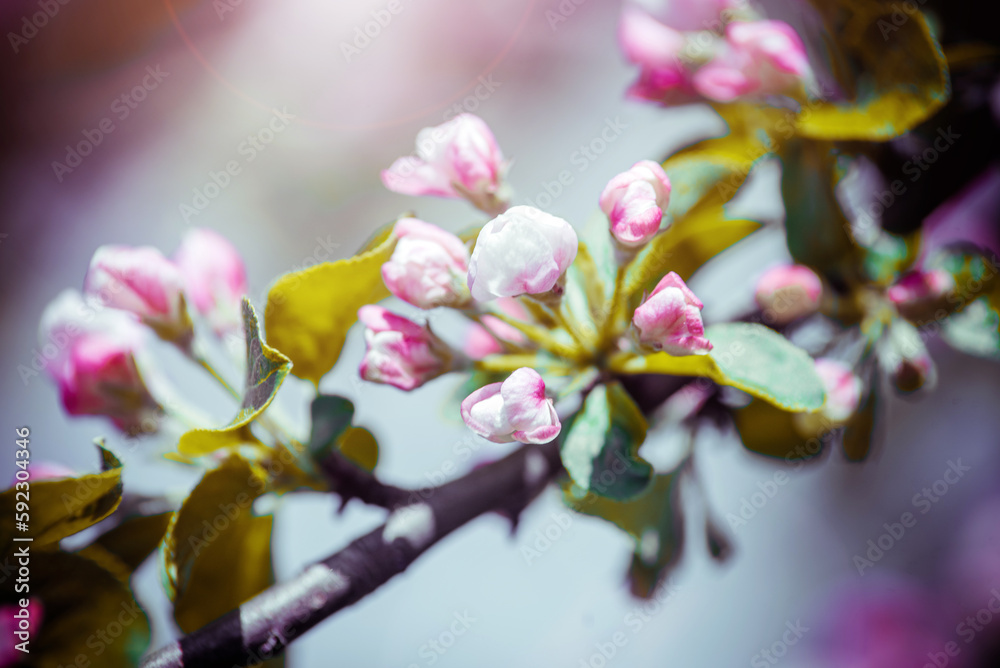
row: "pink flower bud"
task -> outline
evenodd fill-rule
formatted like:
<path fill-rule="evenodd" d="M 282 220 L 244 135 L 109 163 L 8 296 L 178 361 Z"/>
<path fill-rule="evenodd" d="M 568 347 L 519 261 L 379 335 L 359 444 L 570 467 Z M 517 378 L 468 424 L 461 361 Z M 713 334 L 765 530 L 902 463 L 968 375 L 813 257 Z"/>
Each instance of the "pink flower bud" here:
<path fill-rule="evenodd" d="M 578 237 L 569 222 L 529 206 L 516 206 L 486 224 L 481 231 L 471 258 L 468 275 L 468 284 L 473 298 L 479 301 L 488 301 L 494 298 L 547 293 L 556 289 L 566 270 L 575 259 L 578 248 Z"/>
<path fill-rule="evenodd" d="M 764 312 L 764 321 L 768 324 L 783 325 L 817 311 L 819 307 L 823 289 L 821 280 L 811 269 L 802 265 L 782 265 L 767 270 L 758 280 L 755 292 L 755 298 L 758 305 Z"/>
<path fill-rule="evenodd" d="M 561 425 L 552 400 L 546 397 L 544 380 L 534 369 L 524 367 L 514 371 L 505 381 L 488 385 L 473 392 L 461 403 L 461 414 L 464 421 L 473 432 L 495 443 L 517 442 L 528 443 L 547 443 L 560 433 Z"/>
<path fill-rule="evenodd" d="M 823 384 L 826 396 L 826 400 L 821 412 L 826 419 L 836 424 L 842 424 L 855 413 L 861 401 L 863 386 L 861 379 L 855 375 L 850 367 L 842 362 L 828 358 L 819 358 L 814 361 L 815 369 Z"/>
<path fill-rule="evenodd" d="M 428 309 L 440 306 L 462 308 L 468 305 L 470 297 L 466 281 L 469 259 L 469 252 L 464 243 L 456 236 L 438 227 L 414 218 L 403 218 L 395 224 L 394 232 L 399 240 L 391 258 L 382 268 L 382 275 L 386 286 L 395 296 L 419 308 Z"/>
<path fill-rule="evenodd" d="M 500 340 L 507 341 L 518 344 L 524 343 L 526 339 L 520 331 L 495 316 L 485 314 L 482 318 L 483 325 L 474 324 L 468 329 L 462 351 L 471 359 L 480 360 L 490 355 L 504 352 L 504 348 Z M 508 315 L 518 319 L 528 321 L 530 317 L 527 311 L 520 302 L 511 298 L 497 299 L 497 305 L 501 311 Z"/>
<path fill-rule="evenodd" d="M 713 346 L 704 336 L 704 328 L 701 315 L 702 303 L 675 272 L 671 272 L 662 278 L 648 298 L 635 310 L 633 321 L 640 343 L 676 356 L 708 353 Z"/>
<path fill-rule="evenodd" d="M 907 307 L 923 303 L 933 302 L 945 297 L 956 288 L 953 276 L 948 272 L 942 269 L 935 269 L 927 271 L 919 270 L 906 274 L 887 290 L 887 298 L 898 306 Z"/>
<path fill-rule="evenodd" d="M 183 277 L 187 296 L 199 313 L 206 317 L 213 328 L 220 335 L 242 330 L 241 300 L 248 292 L 247 276 L 243 261 L 235 247 L 225 238 L 213 230 L 195 227 L 186 234 L 174 256 L 174 261 Z"/>
<path fill-rule="evenodd" d="M 85 281 L 85 293 L 107 306 L 133 313 L 165 340 L 183 342 L 191 337 L 191 324 L 185 308 L 183 280 L 178 268 L 153 247 L 102 246 L 94 253 Z"/>
<path fill-rule="evenodd" d="M 684 31 L 697 31 L 716 30 L 721 27 L 720 16 L 724 10 L 736 8 L 747 0 L 670 0 L 666 3 L 658 3 L 656 14 L 658 19 L 675 30 Z"/>
<path fill-rule="evenodd" d="M 426 195 L 450 198 L 465 198 L 478 208 L 494 216 L 507 208 L 508 189 L 504 181 L 507 164 L 491 131 L 482 118 L 463 112 L 440 126 L 425 128 L 418 133 L 416 156 L 403 157 L 395 161 L 389 169 L 382 172 L 383 183 L 389 190 L 406 195 Z"/>
<path fill-rule="evenodd" d="M 630 97 L 654 101 L 661 101 L 672 92 L 690 92 L 690 78 L 688 70 L 681 58 L 685 44 L 685 37 L 681 32 L 658 21 L 643 10 L 633 7 L 626 7 L 622 14 L 618 34 L 620 44 L 627 59 L 640 66 L 640 78 L 629 90 Z"/>
<path fill-rule="evenodd" d="M 27 665 L 25 657 L 30 656 L 15 647 L 22 640 L 15 632 L 26 632 L 26 636 L 32 640 L 39 637 L 43 617 L 44 607 L 39 599 L 33 597 L 28 600 L 28 605 L 23 608 L 16 604 L 6 604 L 0 605 L 0 668 L 11 668 L 17 665 Z"/>
<path fill-rule="evenodd" d="M 908 394 L 923 388 L 930 391 L 936 384 L 936 367 L 922 339 L 919 331 L 910 323 L 904 320 L 897 320 L 889 327 L 888 334 L 879 341 L 878 355 L 879 363 L 899 393 Z"/>
<path fill-rule="evenodd" d="M 764 20 L 760 21 L 729 23 L 726 28 L 726 42 L 710 62 L 698 70 L 693 77 L 693 86 L 701 95 L 720 102 L 729 102 L 741 97 L 780 94 L 810 76 L 810 70 L 803 43 L 792 27 L 781 21 Z"/>
<path fill-rule="evenodd" d="M 137 351 L 142 347 L 144 332 L 135 320 L 123 312 L 88 305 L 74 291 L 67 291 L 49 305 L 43 315 L 40 334 L 43 349 L 54 345 L 56 352 L 50 359 L 46 369 L 58 384 L 64 409 L 71 415 L 103 415 L 109 417 L 122 430 L 133 433 L 141 427 L 146 431 L 159 409 L 140 375 L 135 358 Z"/>
<path fill-rule="evenodd" d="M 376 305 L 366 305 L 358 311 L 359 320 L 368 328 L 365 333 L 367 349 L 360 366 L 360 374 L 363 379 L 373 382 L 388 384 L 403 390 L 409 391 L 446 372 L 451 368 L 452 358 L 448 347 L 425 326 L 420 325 Z"/>
<path fill-rule="evenodd" d="M 637 163 L 629 170 L 612 178 L 600 196 L 600 206 L 611 222 L 611 232 L 615 239 L 624 246 L 635 247 L 644 245 L 658 233 L 663 215 L 668 206 L 671 188 L 669 179 L 659 163 L 645 160 Z"/>

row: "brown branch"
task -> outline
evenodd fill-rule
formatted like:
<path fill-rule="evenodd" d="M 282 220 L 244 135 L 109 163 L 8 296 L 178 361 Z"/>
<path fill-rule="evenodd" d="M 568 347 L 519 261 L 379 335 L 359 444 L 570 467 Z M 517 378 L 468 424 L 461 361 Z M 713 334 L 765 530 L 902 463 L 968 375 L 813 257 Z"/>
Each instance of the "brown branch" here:
<path fill-rule="evenodd" d="M 420 555 L 451 532 L 486 512 L 499 511 L 515 520 L 520 513 L 562 469 L 556 442 L 525 446 L 500 461 L 476 469 L 461 478 L 438 487 L 408 493 L 406 505 L 387 504 L 394 508 L 385 524 L 326 559 L 312 565 L 292 580 L 275 585 L 230 613 L 150 655 L 141 663 L 142 668 L 237 668 L 255 664 L 281 653 L 292 641 L 329 616 L 363 598 L 409 566 Z"/>
<path fill-rule="evenodd" d="M 368 504 L 390 509 L 418 502 L 426 490 L 408 490 L 383 483 L 371 473 L 351 461 L 338 450 L 333 450 L 319 463 L 319 467 L 324 476 L 330 483 L 332 491 L 341 497 L 341 510 L 353 497 Z"/>

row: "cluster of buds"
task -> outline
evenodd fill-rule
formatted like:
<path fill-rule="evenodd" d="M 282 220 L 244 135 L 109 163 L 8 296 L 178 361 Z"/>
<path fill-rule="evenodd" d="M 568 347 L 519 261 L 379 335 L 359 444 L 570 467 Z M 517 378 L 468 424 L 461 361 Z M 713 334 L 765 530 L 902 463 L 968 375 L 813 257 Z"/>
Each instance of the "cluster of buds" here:
<path fill-rule="evenodd" d="M 65 410 L 72 415 L 99 415 L 108 417 L 127 434 L 153 431 L 160 408 L 142 377 L 137 359 L 144 349 L 148 330 L 190 354 L 195 330 L 187 306 L 192 305 L 220 337 L 240 330 L 239 303 L 247 291 L 246 272 L 238 252 L 227 240 L 211 230 L 195 229 L 186 235 L 172 260 L 153 247 L 103 246 L 94 253 L 81 293 L 71 290 L 62 294 L 48 306 L 41 321 L 40 336 L 43 346 L 56 345 L 57 352 L 46 368 L 58 385 Z"/>
<path fill-rule="evenodd" d="M 396 248 L 381 270 L 385 285 L 394 296 L 420 309 L 455 308 L 474 320 L 462 352 L 454 351 L 426 326 L 394 314 L 379 306 L 363 306 L 358 315 L 366 330 L 367 349 L 359 370 L 362 378 L 409 391 L 449 371 L 467 368 L 475 360 L 533 345 L 523 332 L 546 325 L 566 328 L 568 336 L 577 338 L 562 313 L 567 271 L 580 250 L 577 234 L 568 221 L 530 206 L 507 206 L 506 164 L 491 132 L 482 120 L 466 113 L 439 127 L 422 129 L 417 139 L 419 157 L 400 158 L 382 176 L 387 187 L 397 192 L 462 198 L 495 216 L 481 228 L 472 252 L 459 237 L 429 223 L 408 216 L 395 225 Z M 541 373 L 526 366 L 513 371 L 506 380 L 477 389 L 461 405 L 461 416 L 472 431 L 494 442 L 544 443 L 558 436 L 562 425 Z M 598 200 L 617 248 L 621 270 L 663 227 L 671 190 L 670 180 L 658 163 L 643 160 L 610 181 Z M 705 339 L 701 311 L 703 305 L 677 274 L 668 273 L 634 312 L 631 338 L 640 348 L 678 355 L 706 354 L 713 346 Z"/>
<path fill-rule="evenodd" d="M 668 3 L 665 9 L 656 16 L 639 7 L 628 5 L 624 9 L 619 28 L 619 41 L 628 60 L 640 66 L 640 77 L 628 92 L 635 98 L 664 103 L 686 102 L 703 98 L 718 102 L 729 102 L 742 98 L 791 93 L 810 79 L 811 73 L 803 42 L 793 28 L 784 22 L 764 19 L 743 0 L 682 0 Z"/>

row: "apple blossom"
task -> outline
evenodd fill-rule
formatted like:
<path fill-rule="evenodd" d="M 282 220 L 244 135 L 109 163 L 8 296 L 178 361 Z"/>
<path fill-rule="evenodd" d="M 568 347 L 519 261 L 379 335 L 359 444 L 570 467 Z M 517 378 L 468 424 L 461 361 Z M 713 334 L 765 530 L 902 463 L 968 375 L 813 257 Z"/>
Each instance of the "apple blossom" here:
<path fill-rule="evenodd" d="M 671 272 L 662 278 L 647 299 L 634 311 L 633 322 L 641 344 L 678 356 L 709 353 L 713 346 L 704 336 L 704 327 L 701 315 L 702 303 L 675 272 Z"/>
<path fill-rule="evenodd" d="M 464 243 L 457 236 L 436 226 L 414 218 L 403 218 L 396 223 L 394 232 L 399 240 L 391 257 L 382 267 L 382 277 L 387 288 L 397 297 L 419 308 L 428 309 L 440 306 L 464 308 L 470 300 L 466 279 L 469 261 L 469 252 Z"/>
<path fill-rule="evenodd" d="M 763 20 L 731 23 L 726 26 L 725 42 L 712 59 L 692 76 L 692 84 L 699 94 L 720 102 L 729 102 L 741 97 L 783 93 L 808 77 L 811 73 L 802 40 L 792 27 L 782 21 Z"/>
<path fill-rule="evenodd" d="M 619 41 L 627 59 L 640 66 L 640 78 L 629 90 L 629 97 L 660 102 L 664 97 L 673 92 L 690 93 L 690 74 L 682 56 L 686 41 L 683 33 L 657 20 L 645 11 L 635 7 L 627 7 L 623 10 L 618 32 Z"/>
<path fill-rule="evenodd" d="M 382 181 L 389 190 L 406 195 L 426 195 L 450 198 L 464 198 L 486 213 L 497 215 L 507 208 L 509 189 L 504 180 L 507 164 L 491 130 L 480 117 L 463 112 L 440 126 L 424 128 L 418 134 L 416 155 L 397 159 L 390 168 L 382 172 Z"/>
<path fill-rule="evenodd" d="M 191 338 L 191 323 L 185 307 L 184 280 L 178 268 L 153 247 L 102 246 L 94 253 L 85 281 L 85 293 L 107 306 L 132 313 L 164 339 L 186 345 Z"/>
<path fill-rule="evenodd" d="M 504 352 L 504 347 L 501 341 L 506 341 L 517 344 L 525 344 L 526 338 L 522 332 L 493 315 L 482 315 L 481 324 L 475 323 L 468 329 L 462 348 L 463 352 L 471 359 L 477 360 L 482 359 L 490 355 Z M 530 315 L 521 303 L 511 298 L 502 298 L 497 300 L 496 304 L 500 311 L 512 317 L 525 321 L 530 320 Z"/>
<path fill-rule="evenodd" d="M 134 434 L 137 430 L 150 431 L 148 425 L 159 411 L 159 406 L 149 392 L 140 374 L 135 356 L 143 345 L 144 331 L 132 317 L 120 311 L 101 308 L 94 310 L 75 291 L 66 291 L 49 305 L 43 315 L 40 330 L 42 344 L 55 342 L 58 352 L 46 367 L 58 385 L 64 407 L 70 415 L 101 415 L 109 417 L 123 431 Z"/>
<path fill-rule="evenodd" d="M 183 278 L 187 296 L 197 311 L 206 317 L 216 332 L 221 335 L 242 329 L 241 300 L 248 292 L 247 276 L 243 261 L 235 247 L 225 238 L 213 230 L 195 227 L 185 235 L 173 259 Z"/>
<path fill-rule="evenodd" d="M 814 361 L 815 369 L 823 384 L 826 398 L 822 413 L 829 421 L 839 424 L 844 422 L 854 414 L 860 404 L 863 387 L 862 381 L 847 364 L 834 359 L 826 358 L 819 358 Z"/>
<path fill-rule="evenodd" d="M 547 443 L 560 433 L 561 425 L 552 400 L 545 396 L 545 382 L 536 370 L 525 367 L 515 370 L 505 381 L 487 385 L 471 393 L 461 404 L 461 414 L 464 421 L 473 432 L 495 443 L 517 442 L 528 443 Z"/>
<path fill-rule="evenodd" d="M 897 307 L 908 307 L 923 303 L 933 302 L 942 299 L 955 290 L 956 285 L 953 276 L 944 269 L 933 269 L 927 271 L 923 270 L 913 271 L 903 276 L 893 285 L 888 288 L 886 295 Z"/>
<path fill-rule="evenodd" d="M 764 318 L 766 323 L 783 325 L 810 314 L 818 310 L 823 290 L 821 279 L 814 271 L 803 265 L 782 265 L 766 270 L 758 280 L 755 291 L 755 299 L 758 305 L 764 312 Z"/>
<path fill-rule="evenodd" d="M 567 221 L 529 206 L 516 206 L 486 224 L 480 232 L 469 266 L 468 283 L 473 299 L 487 301 L 501 297 L 513 297 L 524 295 L 561 294 L 561 281 L 567 268 L 572 264 L 577 254 L 578 242 L 576 233 Z"/>
<path fill-rule="evenodd" d="M 359 370 L 362 378 L 372 382 L 388 384 L 406 391 L 414 389 L 448 371 L 452 365 L 452 357 L 448 346 L 427 328 L 395 314 L 380 306 L 365 305 L 358 312 L 359 320 L 366 326 L 365 337 L 367 348 Z"/>
<path fill-rule="evenodd" d="M 600 196 L 600 207 L 610 220 L 612 234 L 619 243 L 628 247 L 637 247 L 646 243 L 659 232 L 660 224 L 669 202 L 671 187 L 669 179 L 660 164 L 649 160 L 637 162 L 631 169 L 612 178 Z"/>

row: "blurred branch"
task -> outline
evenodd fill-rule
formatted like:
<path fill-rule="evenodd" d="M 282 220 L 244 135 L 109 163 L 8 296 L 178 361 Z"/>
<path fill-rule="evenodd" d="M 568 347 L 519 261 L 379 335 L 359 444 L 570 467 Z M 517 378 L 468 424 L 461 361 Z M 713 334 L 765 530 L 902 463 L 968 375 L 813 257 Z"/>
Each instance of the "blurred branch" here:
<path fill-rule="evenodd" d="M 146 657 L 141 668 L 210 668 L 253 665 L 281 653 L 292 641 L 329 616 L 363 598 L 412 564 L 421 554 L 456 529 L 487 512 L 500 512 L 516 523 L 517 517 L 562 469 L 556 441 L 542 445 L 526 445 L 500 461 L 475 469 L 461 478 L 435 488 L 411 492 L 383 486 L 378 493 L 386 493 L 385 504 L 395 508 L 384 525 L 358 539 L 339 552 L 309 567 L 291 580 L 274 586 L 217 620 Z M 415 502 L 399 506 L 397 492 L 405 492 Z M 368 492 L 380 488 L 368 486 Z"/>
<path fill-rule="evenodd" d="M 423 495 L 430 492 L 429 488 L 422 490 L 410 490 L 386 484 L 377 479 L 375 475 L 351 461 L 339 451 L 333 449 L 318 465 L 324 477 L 330 482 L 332 491 L 340 496 L 342 510 L 351 498 L 356 498 L 367 504 L 392 509 L 405 505 L 411 501 L 419 501 Z"/>

